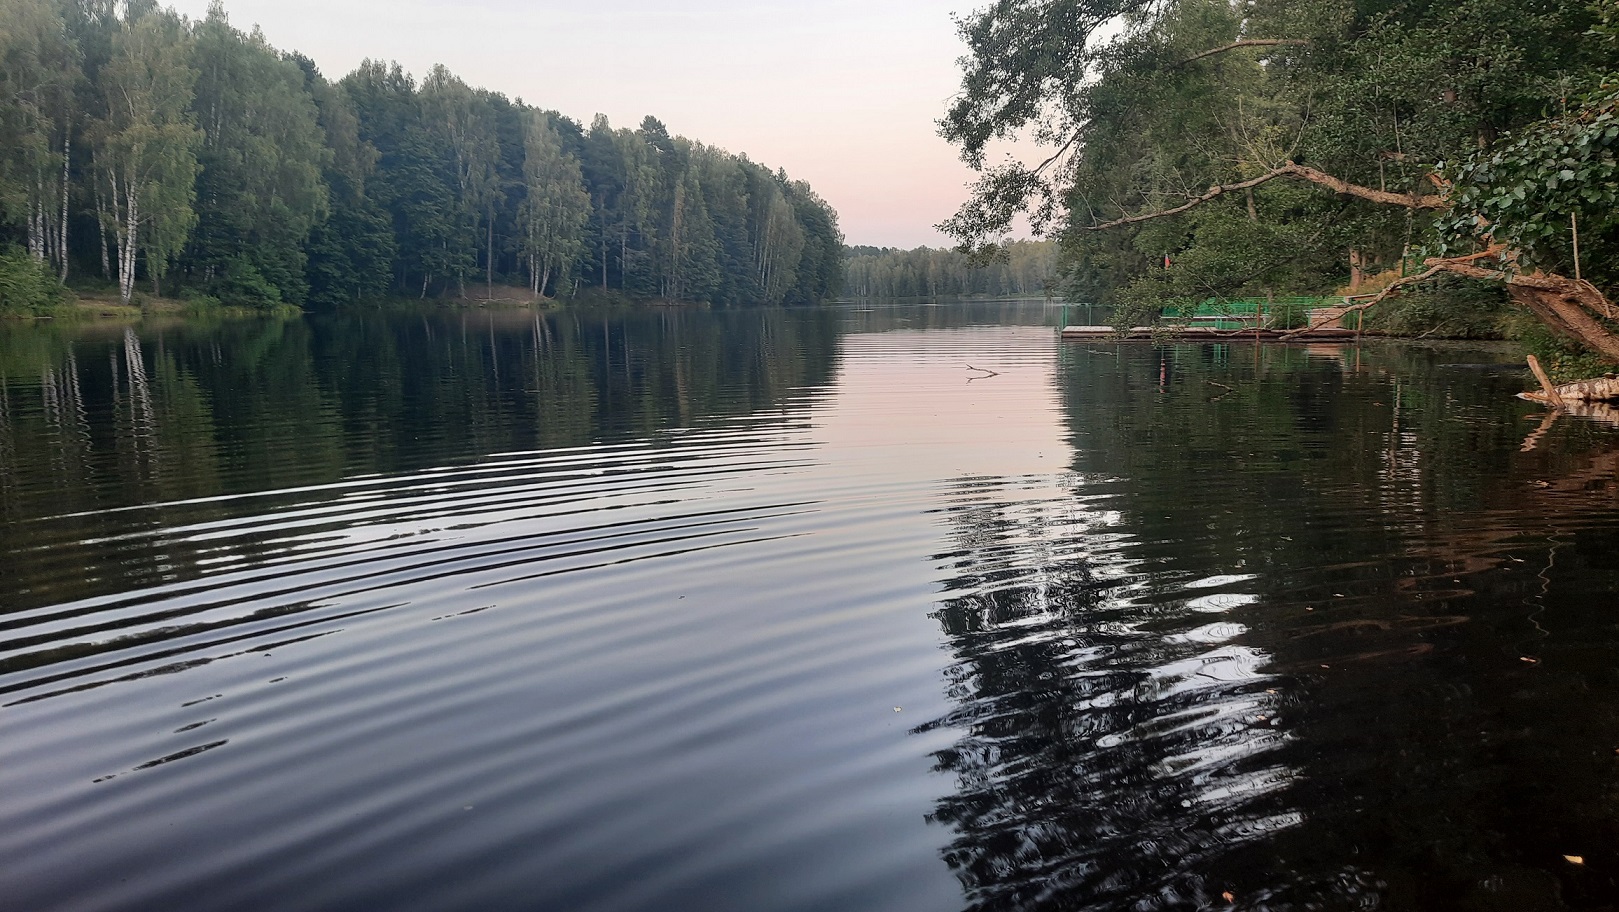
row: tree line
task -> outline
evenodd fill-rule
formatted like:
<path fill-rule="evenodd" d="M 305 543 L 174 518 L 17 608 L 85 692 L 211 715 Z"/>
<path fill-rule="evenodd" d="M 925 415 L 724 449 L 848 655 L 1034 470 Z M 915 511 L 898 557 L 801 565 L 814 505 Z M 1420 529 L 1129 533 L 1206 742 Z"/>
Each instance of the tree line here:
<path fill-rule="evenodd" d="M 217 0 L 202 20 L 190 20 L 150 0 L 0 0 L 0 295 L 15 305 L 29 286 L 104 281 L 128 304 L 138 290 L 213 298 L 236 305 L 328 308 L 384 297 L 493 296 L 497 284 L 525 285 L 530 295 L 565 296 L 590 287 L 637 297 L 731 305 L 813 303 L 837 292 L 843 247 L 835 212 L 808 185 L 737 155 L 678 136 L 650 115 L 636 129 L 616 128 L 599 114 L 589 126 L 467 83 L 440 65 L 417 81 L 397 64 L 370 60 L 334 83 L 305 56 L 272 48 L 260 32 L 235 29 Z"/>
<path fill-rule="evenodd" d="M 1117 304 L 1142 318 L 1165 306 L 1225 295 L 1366 291 L 1365 307 L 1424 283 L 1428 291 L 1485 282 L 1532 327 L 1619 363 L 1612 293 L 1619 280 L 1619 77 L 1619 0 L 1002 0 L 963 19 L 963 90 L 940 123 L 942 133 L 981 174 L 972 199 L 942 228 L 968 246 L 995 240 L 1020 212 L 1062 242 L 1070 292 L 1085 299 Z M 1019 137 L 1045 146 L 1036 165 L 986 163 L 991 141 Z"/>
<path fill-rule="evenodd" d="M 844 283 L 845 294 L 859 298 L 889 298 L 985 295 L 990 296 L 1043 296 L 1056 288 L 1057 245 L 1052 242 L 1019 240 L 999 245 L 992 256 L 973 256 L 961 250 L 921 247 L 910 250 L 864 246 L 848 247 Z"/>

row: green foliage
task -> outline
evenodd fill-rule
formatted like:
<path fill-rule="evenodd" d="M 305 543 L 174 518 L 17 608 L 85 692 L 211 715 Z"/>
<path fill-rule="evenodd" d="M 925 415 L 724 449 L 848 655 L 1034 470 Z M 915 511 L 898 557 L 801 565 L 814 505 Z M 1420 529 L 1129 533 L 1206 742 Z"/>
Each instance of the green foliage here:
<path fill-rule="evenodd" d="M 362 197 L 344 205 L 335 206 L 328 219 L 313 227 L 307 245 L 308 304 L 316 308 L 333 309 L 355 302 L 379 299 L 387 294 L 392 278 L 392 268 L 396 253 L 396 242 L 391 223 L 384 212 L 367 198 Z"/>
<path fill-rule="evenodd" d="M 835 293 L 841 279 L 842 242 L 833 210 L 805 185 L 744 158 L 685 139 L 649 116 L 637 130 L 615 129 L 603 118 L 590 128 L 468 83 L 437 66 L 418 84 L 396 64 L 368 61 L 334 84 L 307 57 L 279 52 L 259 33 L 236 30 L 218 1 L 201 20 L 188 20 L 150 0 L 120 4 L 67 0 L 0 0 L 0 241 L 19 241 L 65 278 L 114 282 L 123 301 L 133 302 L 140 286 L 262 307 L 310 304 L 328 309 L 389 295 L 467 294 L 468 278 L 487 284 L 526 281 L 534 291 L 570 295 L 582 285 L 625 295 L 742 305 L 817 302 Z"/>
<path fill-rule="evenodd" d="M 27 315 L 42 314 L 68 301 L 68 293 L 56 276 L 42 263 L 20 248 L 12 246 L 0 248 L 0 314 Z"/>
<path fill-rule="evenodd" d="M 214 313 L 226 305 L 217 297 L 199 291 L 195 289 L 187 289 L 182 292 L 181 299 L 185 304 L 188 311 L 194 314 L 199 315 Z"/>
<path fill-rule="evenodd" d="M 1455 207 L 1446 218 L 1440 252 L 1467 252 L 1479 236 L 1517 250 L 1528 265 L 1573 273 L 1573 234 L 1576 223 L 1585 236 L 1586 250 L 1605 249 L 1619 227 L 1614 211 L 1619 201 L 1619 85 L 1608 83 L 1592 94 L 1577 100 L 1570 110 L 1534 124 L 1454 166 L 1448 175 L 1456 184 Z M 1609 282 L 1619 278 L 1611 258 L 1593 258 L 1595 273 Z"/>
<path fill-rule="evenodd" d="M 975 258 L 961 251 L 923 247 L 912 250 L 868 247 L 849 247 L 845 264 L 845 293 L 856 298 L 888 298 L 980 295 L 1003 296 L 1046 296 L 1057 289 L 1056 246 L 1052 241 L 1019 241 L 1001 244 L 992 255 Z"/>
<path fill-rule="evenodd" d="M 1590 5 L 1590 9 L 1596 21 L 1588 33 L 1588 37 L 1594 38 L 1609 47 L 1619 44 L 1619 0 L 1601 0 Z"/>
<path fill-rule="evenodd" d="M 278 287 L 264 276 L 247 257 L 236 257 L 227 262 L 218 278 L 209 287 L 210 293 L 225 305 L 268 311 L 276 308 L 284 302 Z"/>
<path fill-rule="evenodd" d="M 794 181 L 787 185 L 788 194 L 804 237 L 802 252 L 796 268 L 796 283 L 783 300 L 789 304 L 813 304 L 840 292 L 843 281 L 843 238 L 838 228 L 834 209 L 811 190 L 807 183 Z"/>
<path fill-rule="evenodd" d="M 326 212 L 328 191 L 323 172 L 329 153 L 312 95 L 306 90 L 304 70 L 275 52 L 258 32 L 248 35 L 232 28 L 217 0 L 195 30 L 194 58 L 199 74 L 193 109 L 204 134 L 197 187 L 198 222 L 180 264 L 190 281 L 204 284 L 233 260 L 245 259 L 287 301 L 300 304 L 306 296 L 305 247 L 311 228 Z"/>
<path fill-rule="evenodd" d="M 1443 338 L 1491 339 L 1517 335 L 1525 330 L 1524 324 L 1511 318 L 1514 313 L 1502 288 L 1497 284 L 1457 278 L 1446 278 L 1389 298 L 1365 313 L 1365 329 L 1407 336 L 1431 336 Z"/>
<path fill-rule="evenodd" d="M 1607 82 L 1619 13 L 1615 1 L 1503 0 L 1392 3 L 1379 0 L 1179 0 L 999 0 L 961 23 L 968 46 L 961 91 L 940 129 L 983 174 L 971 200 L 942 228 L 968 248 L 994 242 L 1021 216 L 1062 239 L 1067 290 L 1072 297 L 1120 306 L 1123 319 L 1150 320 L 1162 307 L 1222 296 L 1323 293 L 1349 284 L 1351 265 L 1368 275 L 1420 260 L 1422 253 L 1469 253 L 1491 238 L 1521 254 L 1521 266 L 1575 273 L 1572 237 L 1578 220 L 1582 275 L 1608 285 L 1619 280 L 1616 168 L 1615 88 Z M 1376 194 L 1452 194 L 1454 211 L 1409 208 L 1278 180 L 1217 197 L 1175 217 L 1149 218 L 1224 186 L 1269 174 L 1289 161 L 1307 164 Z M 1388 323 L 1413 326 L 1448 321 L 1469 335 L 1491 323 L 1465 294 L 1442 288 L 1391 313 Z M 989 142 L 1012 137 L 1042 144 L 1043 165 L 984 166 Z M 1148 219 L 1097 232 L 1089 228 L 1145 214 Z M 1575 86 L 1605 85 L 1581 98 Z M 1436 189 L 1436 170 L 1454 182 Z M 1444 321 L 1430 309 L 1456 308 Z"/>
<path fill-rule="evenodd" d="M 1518 313 L 1506 322 L 1508 336 L 1519 342 L 1531 353 L 1535 354 L 1554 383 L 1562 383 L 1599 376 L 1614 369 L 1612 364 L 1586 350 L 1572 344 L 1566 339 L 1551 332 L 1543 325 Z"/>

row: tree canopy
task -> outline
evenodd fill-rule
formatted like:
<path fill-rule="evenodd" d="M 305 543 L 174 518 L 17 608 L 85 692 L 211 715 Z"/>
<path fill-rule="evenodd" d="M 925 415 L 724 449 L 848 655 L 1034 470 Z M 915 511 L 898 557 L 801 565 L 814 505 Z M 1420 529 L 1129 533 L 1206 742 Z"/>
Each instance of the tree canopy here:
<path fill-rule="evenodd" d="M 887 298 L 983 295 L 988 296 L 1045 296 L 1056 291 L 1056 245 L 1049 241 L 1016 240 L 1001 246 L 993 257 L 974 257 L 962 251 L 924 247 L 908 250 L 862 246 L 848 248 L 844 292 L 853 297 Z"/>
<path fill-rule="evenodd" d="M 1495 282 L 1549 330 L 1619 361 L 1607 294 L 1619 279 L 1619 224 L 1611 204 L 1615 194 L 1616 4 L 1531 0 L 1000 0 L 959 22 L 969 49 L 961 92 L 940 124 L 941 132 L 981 174 L 972 199 L 942 228 L 968 247 L 994 242 L 1021 216 L 1062 241 L 1069 293 L 1123 306 L 1127 315 L 1143 320 L 1163 306 L 1225 295 L 1359 291 L 1362 280 L 1383 272 L 1385 286 L 1447 276 Z M 1029 161 L 992 164 L 986 152 L 1000 139 L 1029 140 L 1046 150 Z"/>
<path fill-rule="evenodd" d="M 275 49 L 258 33 L 234 28 L 220 2 L 195 22 L 151 2 L 109 3 L 90 0 L 0 0 L 0 253 L 13 272 L 0 286 L 33 288 L 48 281 L 107 282 L 127 303 L 143 288 L 257 307 L 337 307 L 383 297 L 494 296 L 496 285 L 526 286 L 530 295 L 564 296 L 592 287 L 633 296 L 731 305 L 815 303 L 835 294 L 841 281 L 842 240 L 834 210 L 807 185 L 753 161 L 676 135 L 651 116 L 634 129 L 616 128 L 599 116 L 591 126 L 468 83 L 440 65 L 417 81 L 397 64 L 368 60 L 352 73 L 330 82 L 307 57 Z M 21 294 L 12 294 L 0 306 L 24 306 Z"/>

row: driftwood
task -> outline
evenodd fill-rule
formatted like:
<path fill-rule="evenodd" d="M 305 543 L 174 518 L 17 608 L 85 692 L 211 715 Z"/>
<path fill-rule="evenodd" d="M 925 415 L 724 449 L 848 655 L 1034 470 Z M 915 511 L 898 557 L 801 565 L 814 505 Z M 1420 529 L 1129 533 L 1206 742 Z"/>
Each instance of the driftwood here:
<path fill-rule="evenodd" d="M 1619 377 L 1602 377 L 1583 380 L 1535 391 L 1520 393 L 1518 398 L 1566 408 L 1572 412 L 1576 406 L 1598 403 L 1610 403 L 1619 402 Z"/>
<path fill-rule="evenodd" d="M 1619 409 L 1614 406 L 1619 400 L 1619 376 L 1611 375 L 1554 386 L 1534 355 L 1528 355 L 1528 365 L 1542 386 L 1541 391 L 1519 393 L 1519 398 L 1551 406 L 1541 423 L 1522 443 L 1521 453 L 1535 450 L 1560 416 L 1565 414 L 1590 420 L 1613 427 L 1619 427 Z"/>
<path fill-rule="evenodd" d="M 1531 354 L 1527 356 L 1528 365 L 1537 380 L 1541 385 L 1544 399 L 1559 409 L 1566 408 L 1567 402 L 1552 383 L 1535 355 Z"/>

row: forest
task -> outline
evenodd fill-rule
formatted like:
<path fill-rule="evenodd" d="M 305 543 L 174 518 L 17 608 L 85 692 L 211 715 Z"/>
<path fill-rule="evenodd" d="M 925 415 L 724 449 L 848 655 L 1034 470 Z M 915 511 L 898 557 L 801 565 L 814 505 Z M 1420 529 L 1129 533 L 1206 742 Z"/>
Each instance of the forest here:
<path fill-rule="evenodd" d="M 998 0 L 957 22 L 966 43 L 961 90 L 940 122 L 940 132 L 980 174 L 971 199 L 942 228 L 967 248 L 995 243 L 1021 217 L 1062 244 L 1064 288 L 1077 299 L 1117 305 L 1137 320 L 1155 319 L 1161 308 L 1226 296 L 1345 293 L 1371 316 L 1390 318 L 1414 304 L 1434 331 L 1483 318 L 1586 367 L 1619 361 L 1613 293 L 1619 281 L 1619 0 Z M 1000 165 L 987 160 L 990 149 L 1004 139 L 1023 143 L 1025 153 Z"/>
<path fill-rule="evenodd" d="M 853 298 L 888 298 L 958 296 L 1048 296 L 1056 291 L 1057 246 L 1051 241 L 1016 240 L 997 247 L 992 256 L 973 256 L 961 250 L 921 247 L 911 250 L 858 246 L 847 248 L 843 293 Z"/>
<path fill-rule="evenodd" d="M 737 305 L 814 303 L 838 291 L 844 249 L 835 211 L 806 184 L 740 156 L 675 135 L 650 115 L 634 129 L 613 126 L 600 114 L 588 125 L 465 82 L 440 65 L 418 80 L 393 63 L 370 60 L 333 82 L 309 59 L 234 27 L 217 1 L 199 22 L 147 0 L 0 0 L 0 310 L 42 310 L 64 299 L 66 286 L 112 293 L 125 305 L 151 294 L 258 309 L 330 309 L 387 298 L 488 298 L 525 289 L 524 298 L 566 297 L 588 288 L 632 299 Z"/>

